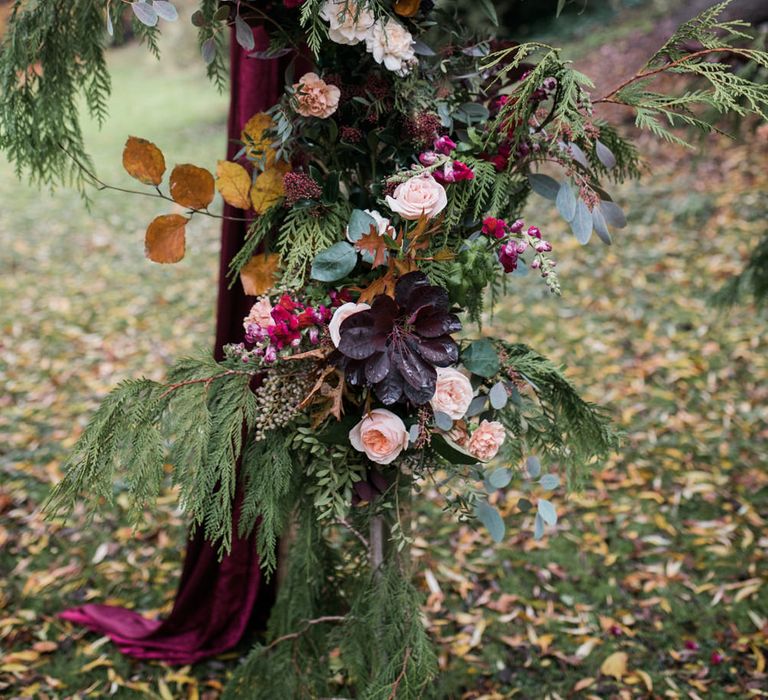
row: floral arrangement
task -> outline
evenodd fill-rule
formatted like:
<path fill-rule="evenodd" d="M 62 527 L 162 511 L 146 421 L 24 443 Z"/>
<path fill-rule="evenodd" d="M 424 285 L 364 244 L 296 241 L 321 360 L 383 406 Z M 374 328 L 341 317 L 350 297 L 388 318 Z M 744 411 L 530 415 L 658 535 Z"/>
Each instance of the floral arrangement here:
<path fill-rule="evenodd" d="M 148 258 L 159 263 L 177 263 L 185 253 L 184 229 L 191 216 L 207 213 L 217 190 L 226 203 L 252 217 L 246 242 L 231 264 L 231 278 L 255 298 L 239 343 L 227 346 L 222 363 L 202 356 L 174 366 L 167 383 L 129 381 L 110 395 L 78 443 L 67 476 L 52 499 L 54 509 L 84 495 L 109 496 L 115 464 L 142 476 L 129 481 L 137 514 L 161 486 L 165 458 L 161 428 L 167 427 L 175 478 L 190 519 L 226 552 L 232 535 L 235 493 L 243 493 L 238 525 L 241 534 L 258 527 L 259 552 L 266 572 L 276 569 L 276 539 L 291 530 L 295 541 L 266 645 L 258 645 L 232 682 L 232 697 L 251 697 L 255 683 L 266 697 L 315 697 L 355 686 L 363 697 L 427 697 L 436 662 L 418 612 L 418 596 L 408 576 L 409 514 L 412 497 L 430 484 L 458 520 L 484 526 L 494 541 L 503 541 L 505 529 L 497 494 L 516 477 L 529 480 L 530 495 L 516 503 L 520 513 L 530 514 L 536 539 L 557 522 L 557 507 L 546 496 L 617 446 L 605 414 L 579 397 L 557 367 L 526 345 L 486 336 L 481 326 L 505 291 L 535 278 L 557 295 L 556 237 L 519 218 L 532 191 L 553 204 L 578 240 L 585 245 L 594 233 L 606 245 L 627 221 L 605 186 L 638 174 L 638 152 L 592 111 L 595 104 L 612 101 L 635 109 L 639 123 L 665 138 L 680 138 L 658 122 L 699 124 L 686 101 L 646 91 L 646 78 L 669 66 L 689 69 L 685 44 L 694 29 L 680 30 L 639 75 L 599 99 L 590 94 L 591 83 L 547 45 L 520 45 L 472 36 L 430 0 L 288 0 L 282 3 L 236 2 L 192 18 L 201 31 L 203 55 L 212 66 L 222 29 L 231 26 L 244 49 L 255 50 L 251 24 L 265 22 L 272 44 L 253 60 L 295 54 L 282 98 L 273 108 L 248 120 L 236 158 L 219 162 L 215 174 L 192 164 L 176 165 L 164 193 L 165 157 L 156 145 L 131 136 L 122 157 L 127 172 L 188 212 L 164 215 L 149 223 L 145 241 Z M 142 23 L 154 21 L 150 11 L 171 4 L 136 2 L 132 6 Z M 331 674 L 328 655 L 340 648 L 343 668 Z M 731 25 L 710 20 L 706 32 L 734 31 Z M 492 3 L 479 3 L 493 18 Z"/>

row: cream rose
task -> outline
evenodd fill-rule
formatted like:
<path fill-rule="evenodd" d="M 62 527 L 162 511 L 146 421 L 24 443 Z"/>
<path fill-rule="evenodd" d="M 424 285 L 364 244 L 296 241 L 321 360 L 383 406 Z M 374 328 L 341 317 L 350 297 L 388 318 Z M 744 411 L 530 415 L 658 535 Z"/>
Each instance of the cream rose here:
<path fill-rule="evenodd" d="M 355 449 L 365 453 L 370 460 L 378 464 L 388 464 L 395 460 L 408 445 L 409 437 L 403 421 L 396 415 L 387 409 L 374 409 L 361 420 L 349 433 L 350 442 Z"/>
<path fill-rule="evenodd" d="M 375 61 L 401 76 L 407 74 L 415 61 L 414 40 L 409 31 L 402 24 L 390 18 L 384 22 L 377 20 L 366 37 L 366 50 L 372 54 Z"/>
<path fill-rule="evenodd" d="M 453 420 L 459 420 L 464 416 L 473 398 L 474 391 L 470 381 L 462 372 L 452 368 L 438 368 L 435 393 L 430 403 L 434 411 L 445 413 Z"/>
<path fill-rule="evenodd" d="M 243 327 L 247 330 L 249 325 L 258 325 L 263 328 L 267 328 L 275 324 L 271 314 L 273 308 L 268 297 L 262 297 L 252 306 L 248 316 L 244 320 Z"/>
<path fill-rule="evenodd" d="M 302 76 L 299 81 L 293 85 L 295 91 L 296 111 L 303 116 L 309 117 L 328 118 L 337 110 L 340 96 L 340 91 L 338 87 L 326 83 L 317 74 L 309 72 Z"/>
<path fill-rule="evenodd" d="M 360 303 L 348 302 L 337 308 L 330 321 L 328 327 L 332 341 L 335 347 L 338 347 L 340 340 L 340 327 L 344 320 L 357 313 L 372 308 L 367 303 Z"/>
<path fill-rule="evenodd" d="M 427 172 L 413 177 L 397 186 L 392 196 L 386 196 L 386 202 L 391 210 L 407 220 L 417 220 L 423 215 L 429 218 L 434 218 L 447 206 L 447 197 L 445 189 Z"/>
<path fill-rule="evenodd" d="M 470 453 L 482 461 L 488 461 L 495 457 L 504 441 L 506 436 L 505 430 L 502 424 L 496 421 L 491 421 L 483 420 L 471 435 L 467 448 Z"/>
<path fill-rule="evenodd" d="M 320 17 L 329 23 L 328 35 L 331 41 L 341 44 L 353 45 L 365 40 L 375 21 L 375 17 L 365 6 L 351 0 L 327 0 L 323 5 L 320 11 Z"/>

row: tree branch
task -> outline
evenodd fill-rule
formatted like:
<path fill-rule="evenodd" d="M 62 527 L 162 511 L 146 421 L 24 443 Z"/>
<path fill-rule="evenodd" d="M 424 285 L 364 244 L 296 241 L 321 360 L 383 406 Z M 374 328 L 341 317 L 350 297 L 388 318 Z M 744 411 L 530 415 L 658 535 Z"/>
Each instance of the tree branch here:
<path fill-rule="evenodd" d="M 342 622 L 348 619 L 347 616 L 324 616 L 306 621 L 304 628 L 296 632 L 286 634 L 272 641 L 264 650 L 268 650 L 280 643 L 284 641 L 298 638 L 308 630 L 313 625 L 332 622 Z"/>

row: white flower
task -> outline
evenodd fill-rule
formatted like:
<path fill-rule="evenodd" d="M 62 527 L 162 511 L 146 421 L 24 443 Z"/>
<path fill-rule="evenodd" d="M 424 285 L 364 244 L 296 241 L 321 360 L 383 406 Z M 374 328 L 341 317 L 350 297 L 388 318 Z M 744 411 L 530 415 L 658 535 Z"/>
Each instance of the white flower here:
<path fill-rule="evenodd" d="M 367 8 L 352 0 L 326 0 L 320 11 L 320 17 L 329 23 L 329 37 L 334 43 L 353 45 L 365 40 L 375 21 L 373 14 Z"/>
<path fill-rule="evenodd" d="M 338 347 L 340 340 L 340 327 L 344 320 L 357 313 L 371 308 L 367 303 L 360 303 L 348 302 L 337 308 L 332 317 L 328 325 L 330 336 L 335 347 Z"/>
<path fill-rule="evenodd" d="M 389 18 L 384 22 L 377 20 L 366 37 L 366 47 L 377 63 L 382 64 L 389 70 L 395 72 L 399 75 L 404 75 L 409 72 L 415 60 L 414 41 L 412 36 L 405 27 L 394 19 Z"/>
<path fill-rule="evenodd" d="M 375 221 L 379 236 L 386 235 L 393 239 L 396 238 L 397 233 L 395 229 L 391 224 L 390 220 L 385 217 L 379 212 L 375 210 L 364 209 L 363 211 L 369 215 Z M 349 229 L 347 226 L 346 238 L 352 243 L 356 242 L 349 237 Z"/>
<path fill-rule="evenodd" d="M 471 383 L 467 376 L 455 368 L 444 368 L 436 367 L 437 376 L 435 393 L 430 403 L 434 411 L 445 413 L 453 420 L 459 420 L 465 415 L 473 399 L 474 391 Z"/>
<path fill-rule="evenodd" d="M 392 196 L 386 196 L 385 200 L 391 210 L 407 220 L 418 220 L 422 215 L 429 219 L 436 217 L 447 205 L 447 195 L 444 187 L 433 178 L 427 171 L 409 179 L 397 186 Z"/>

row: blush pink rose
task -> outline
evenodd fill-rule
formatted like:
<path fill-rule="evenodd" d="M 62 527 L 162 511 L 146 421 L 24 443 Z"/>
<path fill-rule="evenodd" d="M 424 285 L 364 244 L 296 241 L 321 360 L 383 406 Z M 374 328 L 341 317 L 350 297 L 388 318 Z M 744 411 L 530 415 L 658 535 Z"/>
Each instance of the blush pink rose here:
<path fill-rule="evenodd" d="M 474 396 L 474 391 L 470 381 L 461 371 L 451 368 L 438 368 L 435 393 L 430 403 L 434 411 L 444 413 L 454 420 L 459 420 L 464 416 Z"/>
<path fill-rule="evenodd" d="M 303 116 L 309 117 L 328 118 L 337 110 L 340 96 L 340 89 L 323 81 L 317 74 L 310 72 L 302 76 L 298 83 L 294 84 L 296 104 L 296 111 Z"/>
<path fill-rule="evenodd" d="M 338 347 L 340 340 L 340 327 L 343 321 L 349 317 L 357 313 L 371 308 L 369 304 L 349 302 L 338 307 L 334 313 L 328 326 L 332 341 L 335 347 Z"/>
<path fill-rule="evenodd" d="M 504 441 L 506 436 L 505 430 L 502 424 L 496 421 L 491 421 L 483 420 L 471 435 L 468 445 L 468 452 L 482 461 L 488 461 L 495 457 Z"/>
<path fill-rule="evenodd" d="M 374 409 L 363 418 L 349 433 L 350 442 L 355 449 L 366 454 L 369 459 L 378 464 L 388 464 L 395 460 L 408 445 L 409 437 L 403 421 L 395 414 L 385 409 Z"/>
<path fill-rule="evenodd" d="M 262 297 L 252 306 L 248 316 L 244 320 L 243 325 L 247 331 L 249 325 L 258 325 L 263 328 L 267 328 L 275 324 L 274 320 L 271 315 L 273 308 L 268 297 Z"/>
<path fill-rule="evenodd" d="M 444 187 L 433 178 L 428 172 L 413 177 L 397 186 L 392 196 L 386 196 L 386 202 L 391 210 L 407 220 L 417 220 L 423 215 L 430 219 L 435 217 L 447 206 L 447 196 Z"/>

